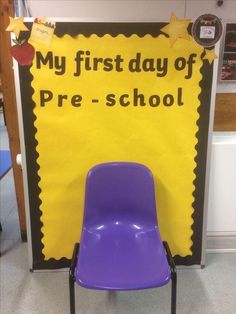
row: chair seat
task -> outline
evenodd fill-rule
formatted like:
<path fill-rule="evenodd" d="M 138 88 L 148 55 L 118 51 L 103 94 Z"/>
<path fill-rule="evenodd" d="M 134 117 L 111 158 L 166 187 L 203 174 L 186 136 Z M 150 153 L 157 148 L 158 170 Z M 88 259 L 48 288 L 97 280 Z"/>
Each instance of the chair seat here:
<path fill-rule="evenodd" d="M 133 224 L 128 226 L 117 221 L 107 226 L 101 224 L 88 229 L 83 229 L 75 275 L 76 282 L 81 286 L 92 289 L 111 290 L 133 290 L 158 287 L 167 284 L 171 277 L 170 268 L 168 264 L 165 252 L 156 227 L 152 227 L 148 228 Z"/>

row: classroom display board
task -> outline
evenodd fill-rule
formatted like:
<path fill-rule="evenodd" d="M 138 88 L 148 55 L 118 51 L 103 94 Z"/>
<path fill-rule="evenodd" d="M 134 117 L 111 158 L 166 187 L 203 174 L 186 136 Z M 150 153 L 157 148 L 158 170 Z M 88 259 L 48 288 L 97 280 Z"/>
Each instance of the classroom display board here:
<path fill-rule="evenodd" d="M 203 213 L 208 133 L 213 69 L 212 54 L 193 39 L 189 31 L 190 27 L 180 36 L 172 32 L 170 23 L 103 23 L 57 22 L 51 42 L 46 44 L 28 41 L 36 48 L 32 66 L 19 66 L 19 71 L 29 195 L 32 243 L 33 269 L 54 269 L 68 266 L 71 258 L 74 243 L 80 241 L 83 213 L 85 181 L 88 170 L 98 163 L 117 161 L 129 161 L 144 164 L 152 171 L 155 181 L 158 221 L 162 239 L 168 241 L 177 264 L 190 265 L 201 264 Z M 26 23 L 27 27 L 31 29 L 32 23 Z"/>

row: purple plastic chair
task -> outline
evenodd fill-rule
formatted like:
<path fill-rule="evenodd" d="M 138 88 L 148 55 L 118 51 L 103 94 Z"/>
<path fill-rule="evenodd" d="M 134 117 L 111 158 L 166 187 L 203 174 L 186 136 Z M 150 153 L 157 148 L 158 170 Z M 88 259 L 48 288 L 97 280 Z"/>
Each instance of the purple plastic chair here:
<path fill-rule="evenodd" d="M 171 314 L 176 313 L 176 301 L 177 279 L 174 262 L 167 243 L 161 241 L 157 224 L 156 208 L 153 176 L 150 170 L 141 164 L 126 162 L 116 162 L 97 165 L 89 171 L 86 182 L 85 207 L 81 242 L 75 245 L 69 277 L 70 287 L 70 313 L 75 314 L 75 298 L 74 283 L 86 288 L 104 290 L 135 290 L 165 286 L 172 278 L 171 306 Z"/>

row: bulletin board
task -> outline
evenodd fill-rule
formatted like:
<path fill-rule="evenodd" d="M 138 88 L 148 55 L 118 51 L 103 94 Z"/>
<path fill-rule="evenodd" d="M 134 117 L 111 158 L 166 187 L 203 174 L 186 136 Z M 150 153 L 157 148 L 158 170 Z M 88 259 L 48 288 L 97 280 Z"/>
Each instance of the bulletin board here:
<path fill-rule="evenodd" d="M 51 45 L 34 43 L 35 57 L 31 66 L 19 66 L 19 71 L 29 198 L 33 266 L 33 270 L 69 267 L 74 243 L 80 241 L 86 176 L 90 168 L 99 163 L 115 161 L 129 161 L 144 164 L 151 170 L 154 176 L 156 193 L 158 222 L 162 239 L 168 241 L 177 265 L 200 265 L 202 256 L 203 216 L 207 154 L 213 69 L 213 63 L 207 56 L 207 51 L 192 38 L 189 24 L 188 33 L 181 37 L 176 38 L 168 34 L 168 23 L 119 23 L 57 22 Z M 26 23 L 27 27 L 31 29 L 32 23 Z"/>

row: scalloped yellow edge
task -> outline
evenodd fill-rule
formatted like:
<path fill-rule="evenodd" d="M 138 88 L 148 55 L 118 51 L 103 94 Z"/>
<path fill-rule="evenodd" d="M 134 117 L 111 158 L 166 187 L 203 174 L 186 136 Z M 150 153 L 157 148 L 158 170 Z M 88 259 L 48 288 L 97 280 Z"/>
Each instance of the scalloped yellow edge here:
<path fill-rule="evenodd" d="M 121 35 L 114 37 L 107 35 L 100 37 L 94 34 L 89 37 L 81 35 L 74 37 L 66 35 L 61 38 L 54 36 L 50 47 L 34 44 L 35 48 L 45 56 L 49 49 L 54 55 L 66 57 L 66 71 L 64 75 L 55 75 L 54 70 L 45 65 L 40 69 L 36 69 L 36 59 L 31 69 L 33 77 L 32 86 L 34 90 L 33 99 L 36 105 L 34 109 L 36 133 L 35 137 L 38 142 L 36 149 L 39 155 L 37 162 L 39 166 L 38 175 L 40 179 L 39 185 L 41 192 L 39 196 L 42 202 L 40 206 L 43 236 L 42 241 L 45 260 L 52 258 L 59 259 L 63 257 L 71 258 L 73 243 L 80 241 L 86 175 L 89 169 L 96 164 L 111 161 L 133 161 L 145 164 L 151 169 L 155 178 L 159 225 L 162 238 L 168 241 L 173 254 L 183 256 L 191 255 L 192 233 L 193 195 L 196 163 L 194 159 L 196 155 L 195 145 L 197 144 L 196 134 L 198 130 L 197 121 L 199 117 L 197 110 L 200 104 L 198 97 L 201 91 L 199 84 L 202 77 L 200 72 L 202 61 L 200 56 L 204 49 L 192 41 L 180 39 L 170 48 L 169 40 L 163 34 L 155 38 L 150 35 L 142 37 L 135 35 L 128 37 Z M 124 63 L 134 57 L 137 52 L 141 52 L 144 57 L 162 58 L 167 57 L 169 63 L 167 77 L 158 77 L 152 72 L 132 73 L 126 70 L 119 73 L 114 71 L 106 72 L 101 69 L 97 71 L 84 71 L 80 77 L 73 76 L 75 69 L 75 55 L 78 50 L 90 51 L 92 56 L 109 57 L 119 54 L 125 59 Z M 118 95 L 126 93 L 131 94 L 135 86 L 145 95 L 160 94 L 160 95 L 171 94 L 176 95 L 176 90 L 182 87 L 184 106 L 177 106 L 175 98 L 174 106 L 166 107 L 161 104 L 154 109 L 150 106 L 138 107 L 131 106 L 125 107 L 117 105 L 110 107 L 105 105 L 105 95 L 112 93 Z M 178 57 L 188 58 L 193 52 L 197 55 L 192 78 L 188 79 L 184 78 L 185 72 L 174 69 L 174 60 Z M 83 95 L 82 107 L 73 107 L 68 99 L 62 107 L 57 106 L 56 94 L 67 94 L 70 98 L 75 94 Z M 43 107 L 40 106 L 40 90 L 51 90 L 55 97 Z M 99 99 L 99 104 L 91 104 L 92 97 Z"/>

